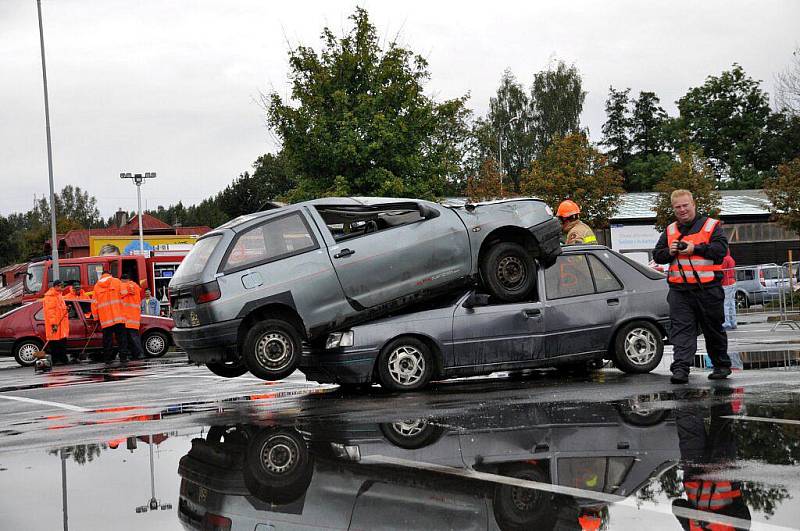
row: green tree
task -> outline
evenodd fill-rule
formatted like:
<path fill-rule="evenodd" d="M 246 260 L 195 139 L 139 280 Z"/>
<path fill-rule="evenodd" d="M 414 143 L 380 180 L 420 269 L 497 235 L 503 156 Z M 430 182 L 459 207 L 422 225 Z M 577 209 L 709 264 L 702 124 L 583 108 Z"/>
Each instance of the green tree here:
<path fill-rule="evenodd" d="M 0 268 L 16 262 L 20 256 L 20 242 L 15 230 L 14 224 L 5 217 L 0 216 Z"/>
<path fill-rule="evenodd" d="M 670 170 L 677 164 L 670 153 L 664 152 L 650 155 L 645 155 L 639 154 L 632 156 L 625 168 L 626 190 L 632 192 L 652 191 L 655 185 L 665 177 Z"/>
<path fill-rule="evenodd" d="M 554 211 L 559 203 L 565 199 L 573 199 L 582 209 L 582 218 L 594 227 L 600 228 L 608 225 L 608 221 L 616 209 L 622 190 L 623 179 L 620 172 L 608 163 L 608 158 L 592 146 L 585 135 L 578 133 L 555 140 L 523 175 L 521 188 L 523 194 L 541 198 L 549 204 Z"/>
<path fill-rule="evenodd" d="M 800 233 L 800 157 L 778 167 L 776 175 L 769 178 L 765 181 L 764 191 L 772 204 L 773 213 L 786 228 Z"/>
<path fill-rule="evenodd" d="M 631 128 L 629 88 L 617 91 L 612 85 L 609 89 L 609 96 L 605 103 L 606 121 L 602 127 L 603 139 L 599 144 L 607 148 L 606 154 L 611 162 L 617 169 L 622 170 L 626 165 L 630 156 L 631 142 L 629 133 Z"/>
<path fill-rule="evenodd" d="M 354 25 L 339 38 L 327 27 L 322 32 L 323 50 L 319 53 L 309 46 L 299 46 L 289 51 L 291 101 L 286 101 L 275 91 L 266 98 L 268 124 L 282 140 L 284 153 L 298 172 L 298 185 L 290 197 L 295 200 L 340 192 L 358 195 L 381 195 L 385 193 L 430 198 L 441 195 L 445 187 L 448 169 L 460 162 L 461 157 L 441 148 L 437 141 L 447 136 L 441 134 L 441 127 L 450 127 L 463 106 L 464 98 L 438 103 L 423 93 L 424 83 L 429 79 L 428 64 L 424 58 L 392 41 L 384 48 L 366 10 L 359 8 L 348 18 Z"/>
<path fill-rule="evenodd" d="M 692 192 L 697 208 L 698 214 L 704 214 L 714 216 L 718 215 L 721 196 L 716 189 L 717 182 L 712 169 L 699 150 L 686 149 L 679 154 L 677 163 L 667 172 L 662 180 L 656 184 L 655 189 L 658 193 L 656 208 L 656 228 L 662 232 L 674 219 L 669 195 L 676 189 L 685 189 Z"/>
<path fill-rule="evenodd" d="M 582 88 L 582 78 L 577 68 L 573 65 L 568 66 L 561 60 L 552 63 L 548 69 L 535 74 L 531 89 L 531 108 L 536 127 L 537 145 L 537 155 L 541 155 L 555 139 L 580 132 L 580 116 L 582 111 L 586 93 Z"/>
<path fill-rule="evenodd" d="M 777 101 L 779 109 L 785 113 L 796 117 L 800 116 L 800 46 L 793 51 L 791 63 L 785 70 L 776 76 Z"/>
<path fill-rule="evenodd" d="M 654 92 L 641 91 L 635 102 L 630 122 L 632 147 L 634 151 L 643 156 L 656 155 L 664 151 L 665 147 L 663 126 L 668 119 L 667 112 L 659 105 L 660 101 Z"/>
<path fill-rule="evenodd" d="M 700 147 L 708 158 L 716 176 L 727 186 L 733 188 L 760 188 L 763 171 L 771 169 L 758 158 L 770 112 L 768 97 L 760 88 L 760 82 L 749 77 L 739 65 L 734 63 L 731 70 L 723 72 L 720 76 L 709 76 L 701 87 L 692 88 L 677 102 L 683 127 L 686 131 L 689 142 Z"/>
<path fill-rule="evenodd" d="M 478 174 L 469 177 L 467 181 L 466 194 L 470 201 L 479 201 L 492 200 L 500 198 L 504 195 L 501 191 L 501 174 L 498 168 L 497 162 L 490 158 L 484 161 Z"/>

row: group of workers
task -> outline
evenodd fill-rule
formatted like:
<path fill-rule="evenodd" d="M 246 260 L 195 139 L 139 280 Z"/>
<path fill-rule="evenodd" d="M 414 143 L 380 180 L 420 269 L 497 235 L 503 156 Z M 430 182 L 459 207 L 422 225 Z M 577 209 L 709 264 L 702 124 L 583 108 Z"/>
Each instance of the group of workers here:
<path fill-rule="evenodd" d="M 45 371 L 55 364 L 79 363 L 81 352 L 73 353 L 71 359 L 67 357 L 66 344 L 69 333 L 69 311 L 65 301 L 72 299 L 91 300 L 91 317 L 96 321 L 95 330 L 90 332 L 86 345 L 98 327 L 103 331 L 103 354 L 105 363 L 112 363 L 118 355 L 120 362 L 125 363 L 130 359 L 136 360 L 144 356 L 139 331 L 143 308 L 151 309 L 149 289 L 143 301 L 141 287 L 124 273 L 119 280 L 112 276 L 109 271 L 104 271 L 90 293 L 84 292 L 79 282 L 65 283 L 60 280 L 54 281 L 52 287 L 46 292 L 43 301 L 46 337 L 46 346 L 44 350 L 51 359 L 41 358 L 37 368 Z M 116 350 L 114 344 L 116 338 Z"/>

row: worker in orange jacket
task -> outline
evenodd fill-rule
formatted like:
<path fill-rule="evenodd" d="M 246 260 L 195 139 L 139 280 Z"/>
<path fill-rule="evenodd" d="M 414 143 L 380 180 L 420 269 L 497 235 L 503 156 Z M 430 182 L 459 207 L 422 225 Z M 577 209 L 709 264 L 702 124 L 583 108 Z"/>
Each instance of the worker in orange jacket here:
<path fill-rule="evenodd" d="M 72 282 L 72 285 L 69 297 L 65 295 L 65 299 L 72 298 L 70 299 L 85 300 L 89 298 L 87 292 L 82 289 L 82 286 L 80 281 L 77 280 Z"/>
<path fill-rule="evenodd" d="M 48 349 L 53 364 L 68 364 L 68 360 L 66 352 L 66 342 L 69 335 L 69 316 L 65 301 L 62 295 L 63 287 L 62 281 L 56 280 L 53 285 L 46 293 L 43 299 L 43 305 L 45 321 L 45 331 Z"/>
<path fill-rule="evenodd" d="M 121 283 L 125 288 L 127 292 L 122 298 L 122 303 L 123 313 L 125 317 L 125 325 L 128 336 L 129 347 L 132 359 L 141 359 L 144 355 L 139 332 L 141 316 L 141 288 L 137 283 L 131 280 L 128 274 L 121 275 Z"/>
<path fill-rule="evenodd" d="M 93 288 L 94 297 L 92 303 L 92 315 L 98 320 L 103 333 L 103 350 L 106 363 L 112 363 L 117 356 L 113 348 L 113 342 L 115 337 L 118 345 L 120 362 L 126 363 L 129 352 L 122 302 L 122 297 L 126 296 L 128 292 L 126 287 L 119 280 L 115 278 L 105 269 L 102 275 Z"/>

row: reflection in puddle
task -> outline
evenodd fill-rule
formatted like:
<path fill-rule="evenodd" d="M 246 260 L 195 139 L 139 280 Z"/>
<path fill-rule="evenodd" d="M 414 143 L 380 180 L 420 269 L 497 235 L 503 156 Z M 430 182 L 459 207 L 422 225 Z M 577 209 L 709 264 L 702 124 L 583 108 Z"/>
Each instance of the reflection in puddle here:
<path fill-rule="evenodd" d="M 398 419 L 396 411 L 375 412 L 372 397 L 330 397 L 301 416 L 289 415 L 158 434 L 135 435 L 50 450 L 0 454 L 0 491 L 17 494 L 0 498 L 0 516 L 8 529 L 60 529 L 64 516 L 72 529 L 282 529 L 293 527 L 340 529 L 644 529 L 699 529 L 710 524 L 742 528 L 764 524 L 794 528 L 800 513 L 792 498 L 800 497 L 800 425 L 747 421 L 751 418 L 800 419 L 800 395 L 793 393 L 750 398 L 742 389 L 719 385 L 708 388 L 686 388 L 609 403 L 566 402 L 541 404 L 528 399 L 467 402 L 457 410 L 428 404 Z M 38 500 L 35 519 L 13 499 Z M 443 404 L 464 398 L 441 391 L 437 396 Z"/>

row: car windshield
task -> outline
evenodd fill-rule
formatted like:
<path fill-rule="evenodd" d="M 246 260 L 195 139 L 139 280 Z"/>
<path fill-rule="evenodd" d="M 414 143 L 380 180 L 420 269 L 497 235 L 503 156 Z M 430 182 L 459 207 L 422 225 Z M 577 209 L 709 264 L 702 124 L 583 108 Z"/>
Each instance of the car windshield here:
<path fill-rule="evenodd" d="M 173 277 L 173 281 L 179 282 L 182 280 L 187 280 L 198 275 L 203 271 L 208 260 L 215 247 L 222 237 L 220 234 L 198 240 L 192 249 L 180 264 Z"/>
<path fill-rule="evenodd" d="M 43 264 L 28 265 L 27 273 L 24 278 L 24 288 L 27 293 L 37 293 L 41 290 L 43 282 L 45 268 Z"/>

